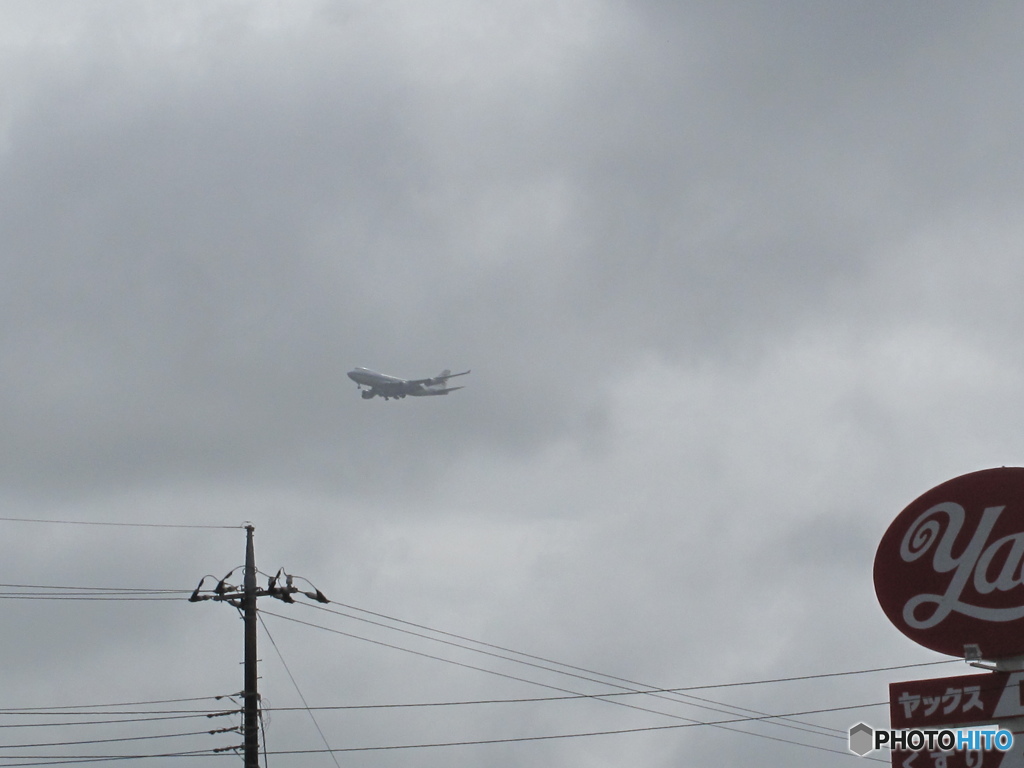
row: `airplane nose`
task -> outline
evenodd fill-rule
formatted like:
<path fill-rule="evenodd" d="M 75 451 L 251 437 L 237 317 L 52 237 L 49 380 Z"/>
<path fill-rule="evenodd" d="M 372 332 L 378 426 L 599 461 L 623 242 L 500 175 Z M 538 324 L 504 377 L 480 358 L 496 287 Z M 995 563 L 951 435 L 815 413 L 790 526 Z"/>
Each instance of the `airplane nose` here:
<path fill-rule="evenodd" d="M 356 371 L 351 371 L 347 373 L 347 375 L 351 380 L 356 381 Z"/>

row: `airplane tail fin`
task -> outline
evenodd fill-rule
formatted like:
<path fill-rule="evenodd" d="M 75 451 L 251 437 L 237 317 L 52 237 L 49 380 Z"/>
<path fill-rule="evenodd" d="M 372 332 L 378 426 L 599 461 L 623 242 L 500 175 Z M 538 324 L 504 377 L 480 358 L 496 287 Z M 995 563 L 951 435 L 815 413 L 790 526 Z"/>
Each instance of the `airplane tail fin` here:
<path fill-rule="evenodd" d="M 450 378 L 466 375 L 471 372 L 469 370 L 459 373 L 452 373 L 450 369 L 445 369 L 437 376 L 431 379 L 424 380 L 420 382 L 429 388 L 436 388 L 432 394 L 444 394 L 444 392 L 437 392 L 436 387 L 447 387 L 447 383 Z"/>
<path fill-rule="evenodd" d="M 472 371 L 468 370 L 458 373 L 452 373 L 450 369 L 445 369 L 440 375 L 433 380 L 440 382 L 446 382 L 450 378 L 462 376 L 469 374 Z"/>

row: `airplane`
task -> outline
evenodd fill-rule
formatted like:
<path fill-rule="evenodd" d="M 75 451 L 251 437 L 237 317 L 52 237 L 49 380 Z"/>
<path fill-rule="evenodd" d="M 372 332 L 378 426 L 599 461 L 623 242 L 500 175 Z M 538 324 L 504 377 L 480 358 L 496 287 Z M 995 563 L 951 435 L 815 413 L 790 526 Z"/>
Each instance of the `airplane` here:
<path fill-rule="evenodd" d="M 361 390 L 362 399 L 371 399 L 379 394 L 384 400 L 404 398 L 408 395 L 417 396 L 427 396 L 446 395 L 450 392 L 463 388 L 462 386 L 447 387 L 448 378 L 470 374 L 470 370 L 454 374 L 448 368 L 436 377 L 416 380 L 407 380 L 376 372 L 366 368 L 358 367 L 347 373 L 348 377 L 357 383 L 357 388 Z M 363 391 L 363 387 L 369 388 Z"/>

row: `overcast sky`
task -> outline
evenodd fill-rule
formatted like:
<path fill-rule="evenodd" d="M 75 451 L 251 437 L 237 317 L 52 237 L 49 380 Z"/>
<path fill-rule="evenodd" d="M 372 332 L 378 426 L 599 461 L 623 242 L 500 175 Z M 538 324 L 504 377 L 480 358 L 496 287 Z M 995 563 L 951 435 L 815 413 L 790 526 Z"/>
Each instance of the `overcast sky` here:
<path fill-rule="evenodd" d="M 429 631 L 332 606 L 392 628 L 269 600 L 261 603 L 261 691 L 269 708 L 452 702 L 612 693 L 625 679 L 660 689 L 712 685 L 942 661 L 892 628 L 872 594 L 874 549 L 895 514 L 928 488 L 966 471 L 1024 462 L 1024 258 L 1024 84 L 1024 8 L 1012 2 L 796 2 L 367 0 L 3 0 L 0 4 L 0 517 L 32 520 L 230 526 L 222 530 L 0 521 L 0 581 L 11 584 L 191 590 L 205 573 L 219 578 L 244 560 L 244 521 L 255 525 L 257 566 L 306 576 L 334 601 L 568 665 L 575 677 L 486 655 L 395 630 Z M 169 700 L 230 694 L 241 689 L 242 624 L 231 606 L 178 601 L 5 601 L 0 631 L 0 709 Z M 692 692 L 726 705 L 629 695 L 630 708 L 592 699 L 316 712 L 323 739 L 306 712 L 271 711 L 265 737 L 270 752 L 440 743 L 654 727 L 884 702 L 890 681 L 971 671 L 959 664 Z M 853 765 L 843 734 L 856 721 L 887 725 L 884 706 L 801 716 L 798 728 L 751 722 L 555 740 L 338 754 L 339 764 L 381 767 Z M 357 365 L 412 379 L 471 367 L 465 389 L 445 398 L 364 401 L 344 373 Z M 5 729 L 3 746 L 176 733 L 234 725 L 234 717 L 110 726 Z M 3 751 L 6 756 L 148 754 L 232 746 L 233 734 Z M 334 765 L 323 753 L 269 756 L 275 768 Z M 164 759 L 162 765 L 236 764 L 230 757 Z M 229 704 L 207 700 L 166 706 L 214 711 Z"/>

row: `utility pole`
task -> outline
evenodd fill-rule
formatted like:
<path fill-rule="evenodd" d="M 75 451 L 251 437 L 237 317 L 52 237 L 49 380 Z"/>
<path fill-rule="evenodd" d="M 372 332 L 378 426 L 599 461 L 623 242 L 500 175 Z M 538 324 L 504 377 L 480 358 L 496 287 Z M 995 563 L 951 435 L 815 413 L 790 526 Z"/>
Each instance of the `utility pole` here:
<path fill-rule="evenodd" d="M 254 525 L 246 524 L 246 550 L 242 588 L 231 585 L 226 582 L 238 569 L 233 569 L 207 594 L 203 594 L 203 586 L 207 578 L 216 579 L 212 576 L 204 576 L 190 597 L 189 602 L 209 600 L 225 602 L 240 610 L 244 623 L 244 668 L 242 724 L 244 768 L 259 768 L 259 709 L 257 641 L 257 598 L 267 596 L 274 597 L 288 603 L 294 603 L 293 595 L 299 593 L 322 604 L 330 602 L 316 586 L 312 591 L 303 591 L 294 586 L 295 577 L 281 570 L 274 576 L 269 578 L 266 589 L 258 589 L 254 550 Z"/>
<path fill-rule="evenodd" d="M 243 708 L 244 764 L 245 768 L 259 768 L 258 708 L 259 704 L 258 683 L 256 591 L 256 574 L 253 537 L 254 528 L 251 524 L 246 526 L 247 536 L 246 554 L 244 570 L 243 610 L 244 626 L 244 673 Z"/>

